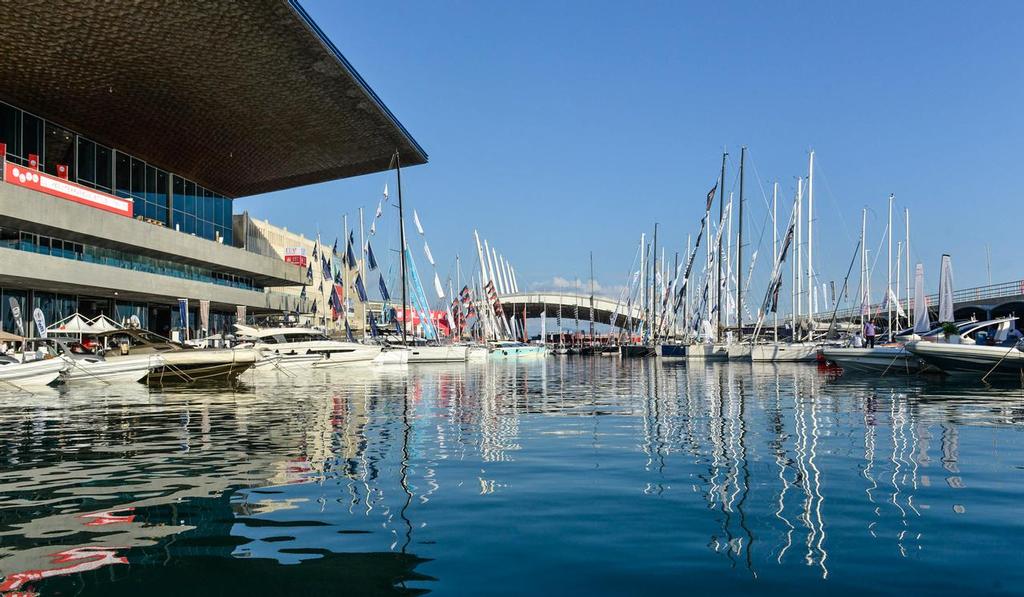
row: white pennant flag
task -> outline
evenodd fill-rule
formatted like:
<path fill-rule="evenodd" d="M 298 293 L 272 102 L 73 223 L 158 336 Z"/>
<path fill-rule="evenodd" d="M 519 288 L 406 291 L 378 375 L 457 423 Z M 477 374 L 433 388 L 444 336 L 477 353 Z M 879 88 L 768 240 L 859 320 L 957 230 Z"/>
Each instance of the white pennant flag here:
<path fill-rule="evenodd" d="M 435 272 L 434 282 L 436 291 L 439 299 L 443 299 L 445 296 L 442 286 L 437 273 Z"/>
<path fill-rule="evenodd" d="M 424 235 L 424 231 L 422 226 L 418 217 L 418 213 L 414 209 L 414 223 L 417 230 L 420 235 Z"/>
<path fill-rule="evenodd" d="M 385 183 L 383 191 L 383 195 L 384 201 L 387 201 L 389 197 L 388 185 Z"/>
<path fill-rule="evenodd" d="M 433 266 L 435 266 L 435 262 L 431 252 L 429 246 L 425 240 L 424 245 L 424 252 L 429 262 Z"/>
<path fill-rule="evenodd" d="M 371 226 L 369 230 L 369 234 L 372 236 L 376 234 L 375 233 L 376 220 L 374 220 L 371 224 Z"/>
<path fill-rule="evenodd" d="M 890 304 L 895 306 L 895 309 L 898 317 L 906 318 L 906 314 L 901 305 L 899 300 L 896 297 L 892 289 L 888 290 L 889 295 L 888 297 Z"/>
<path fill-rule="evenodd" d="M 375 216 L 375 218 L 380 218 L 382 215 L 382 207 L 383 201 L 379 201 L 376 211 Z"/>

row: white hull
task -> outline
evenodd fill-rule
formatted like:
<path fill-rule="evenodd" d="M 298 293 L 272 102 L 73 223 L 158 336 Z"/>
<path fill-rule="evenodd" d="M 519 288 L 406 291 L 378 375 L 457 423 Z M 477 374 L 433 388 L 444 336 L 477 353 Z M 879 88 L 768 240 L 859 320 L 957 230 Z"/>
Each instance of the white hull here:
<path fill-rule="evenodd" d="M 392 348 L 383 351 L 372 360 L 372 364 L 383 366 L 404 365 L 408 364 L 411 352 L 408 348 Z"/>
<path fill-rule="evenodd" d="M 751 360 L 752 346 L 748 343 L 736 343 L 728 346 L 728 360 Z"/>
<path fill-rule="evenodd" d="M 687 347 L 686 356 L 687 360 L 696 360 L 715 361 L 728 359 L 728 346 L 723 344 L 703 344 L 693 344 Z"/>
<path fill-rule="evenodd" d="M 901 346 L 884 346 L 872 348 L 835 347 L 823 347 L 823 354 L 826 359 L 838 365 L 845 371 L 854 371 L 872 373 L 896 373 L 915 372 L 919 370 L 918 359 Z"/>
<path fill-rule="evenodd" d="M 518 345 L 514 346 L 496 346 L 490 353 L 491 360 L 512 360 L 536 358 L 542 358 L 547 356 L 548 352 L 546 347 L 533 345 Z"/>
<path fill-rule="evenodd" d="M 40 388 L 51 384 L 57 380 L 69 364 L 64 358 L 54 358 L 31 361 L 20 363 L 6 363 L 0 364 L 0 388 L 13 386 L 22 389 Z"/>
<path fill-rule="evenodd" d="M 258 371 L 269 371 L 283 368 L 288 369 L 296 369 L 311 368 L 313 364 L 323 359 L 323 356 L 318 354 L 298 354 L 285 356 L 278 354 L 264 352 L 254 366 L 254 369 Z"/>
<path fill-rule="evenodd" d="M 991 371 L 995 374 L 1006 374 L 1018 376 L 1024 374 L 1024 353 L 1014 347 L 965 344 L 954 344 L 935 342 L 920 341 L 908 343 L 906 347 L 912 353 L 926 362 L 948 373 L 968 373 L 984 375 Z"/>
<path fill-rule="evenodd" d="M 478 362 L 487 360 L 489 353 L 488 349 L 484 346 L 469 346 L 467 352 L 467 360 L 471 362 Z"/>
<path fill-rule="evenodd" d="M 163 365 L 165 361 L 162 355 L 142 355 L 135 357 L 125 357 L 109 360 L 92 357 L 87 357 L 83 359 L 75 359 L 70 366 L 61 376 L 64 383 L 75 385 L 93 383 L 109 384 L 115 382 L 142 382 L 152 370 Z"/>
<path fill-rule="evenodd" d="M 755 345 L 751 348 L 751 360 L 763 362 L 767 361 L 776 362 L 809 362 L 816 361 L 819 345 L 810 343 L 772 343 Z"/>
<path fill-rule="evenodd" d="M 332 349 L 332 351 L 324 354 L 322 359 L 313 363 L 313 368 L 327 368 L 337 366 L 341 366 L 361 364 L 370 364 L 382 353 L 382 347 L 373 345 L 364 345 L 346 342 L 337 344 L 345 344 L 345 349 Z"/>
<path fill-rule="evenodd" d="M 446 345 L 444 346 L 414 346 L 410 347 L 410 354 L 408 360 L 409 364 L 429 363 L 466 362 L 469 347 L 462 345 Z"/>

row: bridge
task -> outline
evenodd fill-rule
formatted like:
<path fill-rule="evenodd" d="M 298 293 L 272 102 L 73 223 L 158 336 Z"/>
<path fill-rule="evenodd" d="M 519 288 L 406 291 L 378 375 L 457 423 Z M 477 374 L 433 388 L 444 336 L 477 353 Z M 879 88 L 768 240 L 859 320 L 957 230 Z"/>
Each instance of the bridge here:
<path fill-rule="evenodd" d="M 614 299 L 598 296 L 593 296 L 593 307 L 592 307 L 590 294 L 562 293 L 543 291 L 537 292 L 504 294 L 499 296 L 506 314 L 521 317 L 525 307 L 527 318 L 539 318 L 542 312 L 552 321 L 561 314 L 564 328 L 566 320 L 575 320 L 577 309 L 580 322 L 589 322 L 592 309 L 595 323 L 609 324 L 613 313 L 618 313 L 614 325 L 624 327 L 629 317 L 626 307 Z M 643 319 L 643 311 L 634 305 L 632 312 L 633 322 Z"/>
<path fill-rule="evenodd" d="M 953 292 L 954 310 L 954 318 L 958 320 L 974 318 L 981 320 L 1019 314 L 1024 317 L 1024 279 L 1002 283 L 957 290 Z M 837 320 L 852 320 L 860 318 L 860 308 L 853 307 L 837 311 Z M 939 297 L 937 293 L 926 297 L 932 321 L 937 319 Z M 885 315 L 886 303 L 878 303 L 870 306 L 871 313 Z M 913 301 L 901 296 L 900 303 L 905 312 Z M 832 313 L 819 313 L 815 316 L 819 320 L 830 317 Z"/>

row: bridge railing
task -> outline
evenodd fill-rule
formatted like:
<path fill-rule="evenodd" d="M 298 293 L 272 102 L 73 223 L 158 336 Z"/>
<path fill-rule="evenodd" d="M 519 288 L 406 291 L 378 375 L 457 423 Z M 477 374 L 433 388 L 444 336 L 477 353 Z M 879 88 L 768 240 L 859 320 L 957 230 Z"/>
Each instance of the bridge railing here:
<path fill-rule="evenodd" d="M 953 305 L 1001 298 L 1007 298 L 1024 295 L 1024 279 L 990 285 L 955 290 L 953 294 Z M 859 316 L 862 310 L 858 307 L 837 310 L 837 319 L 847 319 Z M 885 302 L 881 302 L 870 305 L 870 313 L 877 314 L 887 307 Z M 933 308 L 937 307 L 939 296 L 937 292 L 926 297 L 928 305 Z M 912 299 L 901 296 L 900 303 L 905 310 L 912 306 Z M 823 316 L 831 316 L 830 312 L 820 312 L 815 314 L 819 320 Z"/>

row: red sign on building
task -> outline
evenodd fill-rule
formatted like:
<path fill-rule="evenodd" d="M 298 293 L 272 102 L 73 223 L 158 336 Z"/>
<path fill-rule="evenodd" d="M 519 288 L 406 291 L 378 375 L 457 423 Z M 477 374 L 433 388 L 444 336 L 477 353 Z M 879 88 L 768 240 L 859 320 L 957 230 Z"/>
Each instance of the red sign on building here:
<path fill-rule="evenodd" d="M 133 217 L 133 203 L 131 199 L 117 197 L 96 191 L 48 174 L 7 162 L 4 166 L 4 182 L 47 194 L 70 201 L 128 217 Z"/>

